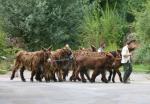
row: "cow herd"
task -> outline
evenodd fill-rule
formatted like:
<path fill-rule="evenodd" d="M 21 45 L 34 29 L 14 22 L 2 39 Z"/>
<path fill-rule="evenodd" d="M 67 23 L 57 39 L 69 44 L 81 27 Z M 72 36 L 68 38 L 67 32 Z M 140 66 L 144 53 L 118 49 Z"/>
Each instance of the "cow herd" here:
<path fill-rule="evenodd" d="M 30 52 L 24 51 L 20 51 L 16 54 L 16 58 L 14 68 L 12 69 L 11 80 L 13 80 L 15 76 L 16 71 L 20 70 L 20 76 L 22 81 L 25 82 L 26 80 L 24 76 L 24 71 L 27 70 L 31 71 L 31 74 L 30 81 L 33 82 L 35 78 L 35 80 L 41 82 L 42 82 L 44 78 L 46 82 L 55 81 L 60 81 L 58 82 L 66 81 L 66 78 L 71 71 L 73 73 L 72 74 L 69 80 L 72 81 L 76 81 L 76 80 L 80 81 L 85 82 L 88 80 L 90 82 L 95 82 L 96 77 L 101 74 L 101 81 L 107 83 L 112 80 L 114 83 L 115 81 L 115 77 L 116 73 L 118 74 L 121 82 L 122 82 L 122 78 L 119 69 L 121 65 L 121 54 L 120 50 L 118 50 L 110 52 L 102 52 L 100 53 L 96 52 L 96 48 L 92 45 L 91 48 L 85 49 L 81 49 L 74 51 L 68 46 L 70 45 L 65 45 L 63 48 L 52 51 L 51 48 L 45 49 L 41 49 L 40 51 Z M 109 74 L 108 78 L 106 78 L 106 73 L 108 70 Z M 92 75 L 88 74 L 91 69 L 92 71 Z"/>

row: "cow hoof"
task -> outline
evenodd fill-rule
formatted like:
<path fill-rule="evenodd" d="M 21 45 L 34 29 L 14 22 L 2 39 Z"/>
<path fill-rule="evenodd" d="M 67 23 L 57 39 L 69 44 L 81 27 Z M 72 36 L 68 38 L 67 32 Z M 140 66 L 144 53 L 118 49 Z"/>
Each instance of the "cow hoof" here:
<path fill-rule="evenodd" d="M 33 79 L 30 79 L 30 82 L 33 82 Z"/>
<path fill-rule="evenodd" d="M 89 82 L 93 83 L 96 81 L 92 80 Z"/>
<path fill-rule="evenodd" d="M 57 80 L 54 80 L 54 82 L 57 82 Z"/>
<path fill-rule="evenodd" d="M 111 82 L 115 83 L 115 81 L 113 81 Z"/>
<path fill-rule="evenodd" d="M 84 83 L 88 82 L 86 80 L 82 80 L 83 84 Z"/>
<path fill-rule="evenodd" d="M 24 80 L 23 78 L 22 82 L 26 82 L 25 78 Z"/>
<path fill-rule="evenodd" d="M 74 80 L 72 81 L 76 82 L 76 80 Z"/>
<path fill-rule="evenodd" d="M 78 79 L 78 81 L 81 81 L 81 79 Z"/>
<path fill-rule="evenodd" d="M 59 82 L 63 82 L 63 80 L 59 80 Z"/>
<path fill-rule="evenodd" d="M 108 83 L 108 81 L 105 81 L 105 83 Z"/>
<path fill-rule="evenodd" d="M 10 80 L 13 80 L 14 78 L 15 77 L 11 76 Z"/>
<path fill-rule="evenodd" d="M 42 82 L 42 80 L 39 80 L 39 82 Z"/>
<path fill-rule="evenodd" d="M 49 83 L 51 81 L 46 81 L 46 83 Z"/>
<path fill-rule="evenodd" d="M 10 78 L 10 80 L 13 80 L 13 78 Z"/>
<path fill-rule="evenodd" d="M 124 81 L 120 80 L 121 83 Z"/>

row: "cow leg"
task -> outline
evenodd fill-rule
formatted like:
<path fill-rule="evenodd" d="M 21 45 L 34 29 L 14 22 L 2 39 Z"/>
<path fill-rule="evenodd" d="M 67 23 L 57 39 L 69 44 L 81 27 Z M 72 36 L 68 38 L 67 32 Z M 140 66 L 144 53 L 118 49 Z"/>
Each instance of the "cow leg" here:
<path fill-rule="evenodd" d="M 72 76 L 71 74 L 70 81 L 75 80 L 77 79 L 78 81 L 81 81 L 81 79 L 80 79 L 79 75 L 76 77 L 75 73 L 76 74 L 76 71 L 78 71 L 76 70 L 78 68 L 77 65 L 74 62 L 72 68 L 73 68 Z M 76 77 L 76 78 L 75 77 Z"/>
<path fill-rule="evenodd" d="M 24 65 L 20 70 L 20 76 L 22 81 L 25 82 L 26 80 L 25 81 L 24 74 L 23 74 L 25 69 Z"/>
<path fill-rule="evenodd" d="M 116 71 L 114 69 L 113 73 L 112 82 L 115 83 L 115 79 Z"/>
<path fill-rule="evenodd" d="M 75 79 L 75 71 L 73 71 L 72 76 L 71 74 L 70 81 L 71 81 Z M 76 79 L 79 81 L 81 81 L 80 76 L 79 78 L 79 74 Z"/>
<path fill-rule="evenodd" d="M 96 77 L 101 73 L 97 70 L 94 70 L 94 71 L 91 78 L 90 82 L 95 82 Z"/>
<path fill-rule="evenodd" d="M 84 71 L 81 71 L 80 74 L 82 81 L 82 82 L 86 82 L 86 80 L 84 76 Z"/>
<path fill-rule="evenodd" d="M 113 73 L 112 70 L 108 70 L 109 72 L 108 81 L 111 81 L 112 73 Z"/>
<path fill-rule="evenodd" d="M 75 75 L 75 70 L 73 70 L 71 77 L 68 79 L 71 81 L 74 79 Z"/>
<path fill-rule="evenodd" d="M 54 74 L 53 77 L 54 82 L 57 82 L 57 80 Z"/>
<path fill-rule="evenodd" d="M 33 78 L 36 73 L 36 71 L 34 70 L 32 70 L 31 75 L 30 81 L 33 82 Z"/>
<path fill-rule="evenodd" d="M 74 76 L 73 73 L 69 79 L 71 82 L 74 78 Z"/>
<path fill-rule="evenodd" d="M 14 69 L 12 70 L 12 74 L 10 79 L 13 80 L 15 76 L 16 71 L 19 69 L 19 63 L 17 62 L 16 61 Z"/>
<path fill-rule="evenodd" d="M 74 81 L 76 81 L 76 79 L 78 79 L 80 71 L 80 67 L 79 65 L 75 73 Z"/>
<path fill-rule="evenodd" d="M 52 76 L 53 81 L 56 82 L 57 82 L 57 80 L 55 76 L 55 73 L 53 73 Z"/>
<path fill-rule="evenodd" d="M 68 70 L 65 70 L 63 74 L 63 80 L 66 81 L 66 77 L 68 74 Z"/>
<path fill-rule="evenodd" d="M 42 71 L 41 67 L 38 67 L 35 79 L 40 82 L 42 82 L 43 71 Z"/>
<path fill-rule="evenodd" d="M 122 78 L 121 73 L 118 68 L 116 71 L 119 77 L 120 81 L 121 82 L 122 82 Z"/>
<path fill-rule="evenodd" d="M 88 71 L 84 71 L 84 73 L 89 81 L 91 80 L 90 75 L 89 77 Z"/>
<path fill-rule="evenodd" d="M 49 74 L 46 74 L 45 76 L 45 80 L 46 82 L 50 82 L 50 78 Z"/>
<path fill-rule="evenodd" d="M 60 69 L 58 72 L 57 70 L 57 74 L 59 82 L 60 82 L 64 81 L 62 79 L 62 74 Z"/>
<path fill-rule="evenodd" d="M 106 83 L 108 83 L 108 81 L 107 81 L 105 72 L 100 73 L 102 74 L 102 81 Z"/>
<path fill-rule="evenodd" d="M 51 79 L 54 80 L 53 77 L 53 72 L 51 71 L 45 71 L 47 72 L 43 72 L 45 73 L 43 74 L 46 82 L 50 82 Z M 54 75 L 54 77 L 55 77 L 55 76 Z"/>
<path fill-rule="evenodd" d="M 79 74 L 76 79 L 79 81 L 81 81 L 81 77 L 80 79 Z"/>

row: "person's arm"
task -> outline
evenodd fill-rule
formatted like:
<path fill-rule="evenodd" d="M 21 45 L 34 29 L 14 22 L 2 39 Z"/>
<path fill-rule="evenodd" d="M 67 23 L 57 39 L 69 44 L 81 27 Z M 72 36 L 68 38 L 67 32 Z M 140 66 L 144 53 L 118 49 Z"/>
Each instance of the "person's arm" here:
<path fill-rule="evenodd" d="M 131 56 L 133 54 L 130 53 L 128 54 L 122 55 L 125 57 Z"/>

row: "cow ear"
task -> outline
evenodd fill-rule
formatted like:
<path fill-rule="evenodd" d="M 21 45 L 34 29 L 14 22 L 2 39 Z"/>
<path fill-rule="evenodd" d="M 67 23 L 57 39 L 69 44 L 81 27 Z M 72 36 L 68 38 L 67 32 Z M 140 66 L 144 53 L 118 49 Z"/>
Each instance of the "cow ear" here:
<path fill-rule="evenodd" d="M 47 51 L 51 51 L 51 48 L 48 48 Z"/>
<path fill-rule="evenodd" d="M 79 50 L 82 50 L 82 47 L 80 47 Z"/>
<path fill-rule="evenodd" d="M 43 47 L 42 48 L 42 49 L 45 53 L 46 49 Z"/>
<path fill-rule="evenodd" d="M 84 47 L 80 47 L 80 50 L 85 50 L 85 48 Z"/>
<path fill-rule="evenodd" d="M 106 54 L 107 57 L 110 57 L 110 54 Z"/>
<path fill-rule="evenodd" d="M 52 50 L 52 46 L 51 46 L 46 50 L 51 51 Z"/>
<path fill-rule="evenodd" d="M 113 58 L 113 55 L 111 53 L 107 53 L 106 56 L 110 58 Z"/>
<path fill-rule="evenodd" d="M 91 45 L 91 48 L 93 52 L 96 52 L 97 51 L 95 46 L 93 45 Z"/>

